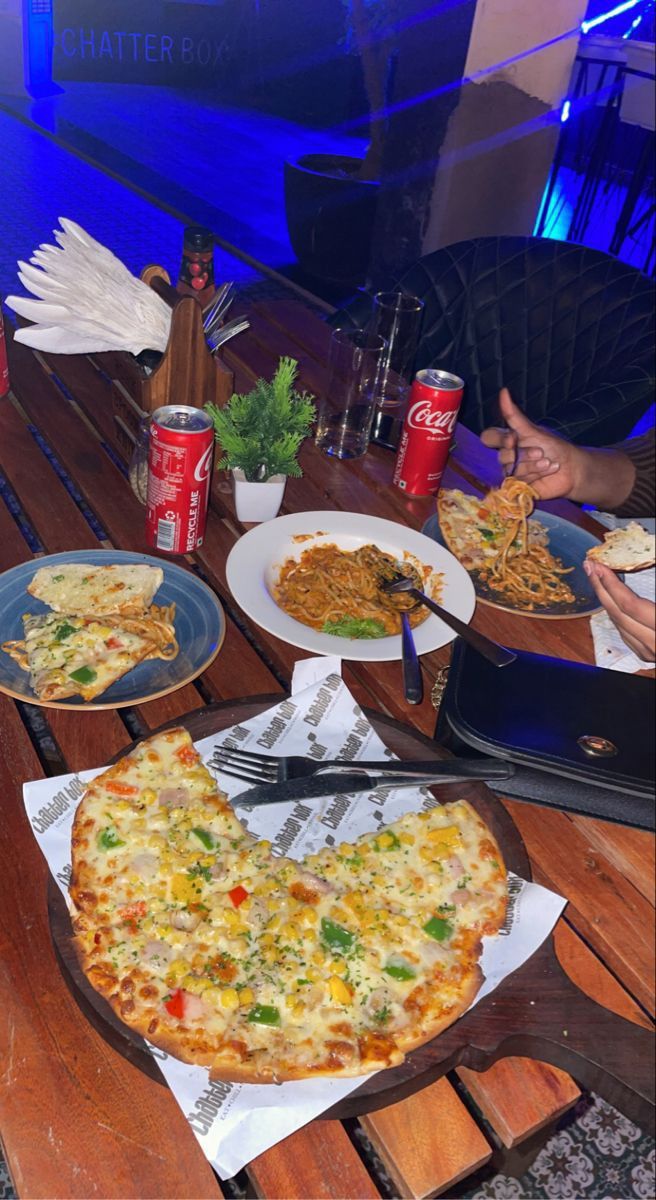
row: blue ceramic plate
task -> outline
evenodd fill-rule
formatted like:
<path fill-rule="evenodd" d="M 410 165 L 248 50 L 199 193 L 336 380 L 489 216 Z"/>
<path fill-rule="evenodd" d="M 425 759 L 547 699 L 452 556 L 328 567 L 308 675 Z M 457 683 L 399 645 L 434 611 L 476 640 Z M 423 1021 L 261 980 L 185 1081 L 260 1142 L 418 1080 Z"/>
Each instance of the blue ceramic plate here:
<path fill-rule="evenodd" d="M 531 611 L 513 605 L 500 598 L 487 583 L 479 579 L 476 572 L 470 572 L 478 600 L 482 603 L 527 617 L 559 619 L 586 616 L 600 610 L 599 602 L 582 565 L 588 549 L 599 544 L 600 540 L 587 531 L 558 516 L 540 509 L 532 515 L 547 529 L 549 537 L 548 548 L 565 566 L 575 568 L 565 578 L 574 595 L 574 603 L 547 606 Z M 437 512 L 424 525 L 422 532 L 439 544 L 446 545 L 441 532 Z"/>
<path fill-rule="evenodd" d="M 220 603 L 212 591 L 193 573 L 163 559 L 131 552 L 87 550 L 58 553 L 21 564 L 0 575 L 0 643 L 23 638 L 22 615 L 27 612 L 38 613 L 50 611 L 47 606 L 27 593 L 27 585 L 40 567 L 76 562 L 97 565 L 149 565 L 163 568 L 164 579 L 154 598 L 157 606 L 177 605 L 174 623 L 179 647 L 178 655 L 172 661 L 152 660 L 140 663 L 93 701 L 85 702 L 79 696 L 57 701 L 43 701 L 34 696 L 28 676 L 9 655 L 0 650 L 0 691 L 29 703 L 54 708 L 107 709 L 139 704 L 160 697 L 189 683 L 206 669 L 219 651 L 225 635 L 225 619 Z"/>

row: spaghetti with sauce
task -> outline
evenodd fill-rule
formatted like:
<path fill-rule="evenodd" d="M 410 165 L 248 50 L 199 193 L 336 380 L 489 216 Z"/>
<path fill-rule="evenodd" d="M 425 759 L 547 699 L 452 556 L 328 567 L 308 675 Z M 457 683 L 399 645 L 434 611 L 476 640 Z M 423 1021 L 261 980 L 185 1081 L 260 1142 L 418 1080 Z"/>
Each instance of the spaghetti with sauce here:
<path fill-rule="evenodd" d="M 340 550 L 335 544 L 320 544 L 304 550 L 299 559 L 290 558 L 282 565 L 277 582 L 271 590 L 275 601 L 286 613 L 306 625 L 323 632 L 345 637 L 381 637 L 399 634 L 401 630 L 400 610 L 407 611 L 411 626 L 417 626 L 427 618 L 428 611 L 420 606 L 406 593 L 390 595 L 380 591 L 380 584 L 395 577 L 401 572 L 414 577 L 420 589 L 431 575 L 431 592 L 437 600 L 442 576 L 412 559 L 401 563 L 372 544 L 366 544 L 353 551 Z"/>
<path fill-rule="evenodd" d="M 481 500 L 455 490 L 441 493 L 438 502 L 440 526 L 450 548 L 467 568 L 476 572 L 480 580 L 497 592 L 515 609 L 530 611 L 560 605 L 566 606 L 575 603 L 575 596 L 563 578 L 575 568 L 564 566 L 548 549 L 548 533 L 538 520 L 529 520 L 538 494 L 527 482 L 508 476 L 499 489 L 493 489 Z"/>

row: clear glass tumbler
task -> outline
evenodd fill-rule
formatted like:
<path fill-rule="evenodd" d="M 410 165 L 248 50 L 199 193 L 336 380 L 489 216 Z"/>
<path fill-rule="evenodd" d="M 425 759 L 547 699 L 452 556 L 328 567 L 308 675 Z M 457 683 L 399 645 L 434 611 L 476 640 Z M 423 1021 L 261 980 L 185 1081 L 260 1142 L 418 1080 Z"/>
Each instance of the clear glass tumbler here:
<path fill-rule="evenodd" d="M 400 435 L 418 344 L 424 308 L 424 302 L 416 296 L 398 291 L 375 293 L 369 331 L 382 337 L 388 342 L 381 369 L 380 394 L 372 426 L 371 439 L 384 445 L 396 448 Z"/>
<path fill-rule="evenodd" d="M 135 439 L 133 452 L 128 467 L 128 474 L 131 487 L 135 495 L 144 506 L 147 501 L 149 443 L 151 418 L 148 416 L 141 419 Z"/>
<path fill-rule="evenodd" d="M 319 448 L 329 455 L 342 459 L 360 458 L 367 450 L 373 418 L 379 396 L 381 370 L 387 341 L 382 336 L 361 330 L 336 329 L 332 332 L 326 389 L 320 401 L 315 439 Z"/>

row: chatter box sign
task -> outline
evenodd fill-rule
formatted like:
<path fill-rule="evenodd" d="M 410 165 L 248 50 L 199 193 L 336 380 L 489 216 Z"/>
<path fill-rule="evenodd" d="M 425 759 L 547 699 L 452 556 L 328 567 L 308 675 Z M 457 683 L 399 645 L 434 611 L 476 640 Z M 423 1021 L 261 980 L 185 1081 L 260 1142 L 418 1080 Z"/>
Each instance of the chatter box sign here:
<path fill-rule="evenodd" d="M 229 56 L 233 37 L 242 22 L 246 0 L 138 0 L 96 0 L 92 5 L 86 0 L 57 0 L 55 7 L 55 35 L 53 75 L 58 80 L 101 81 L 160 85 L 178 83 L 205 87 L 215 81 L 223 63 Z"/>

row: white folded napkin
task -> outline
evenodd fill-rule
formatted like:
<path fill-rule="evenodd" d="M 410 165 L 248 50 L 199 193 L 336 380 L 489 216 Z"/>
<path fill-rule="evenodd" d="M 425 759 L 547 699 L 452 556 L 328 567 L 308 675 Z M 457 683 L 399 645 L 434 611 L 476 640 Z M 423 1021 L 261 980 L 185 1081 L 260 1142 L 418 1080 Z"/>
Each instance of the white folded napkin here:
<path fill-rule="evenodd" d="M 15 339 L 38 350 L 54 353 L 88 353 L 122 349 L 136 355 L 145 349 L 164 351 L 167 347 L 171 321 L 171 309 L 150 287 L 134 276 L 114 254 L 73 221 L 59 217 L 62 229 L 53 231 L 58 246 L 44 244 L 35 251 L 29 263 L 18 261 L 20 282 L 39 299 L 11 295 L 6 298 L 7 306 L 34 324 L 16 331 Z"/>

